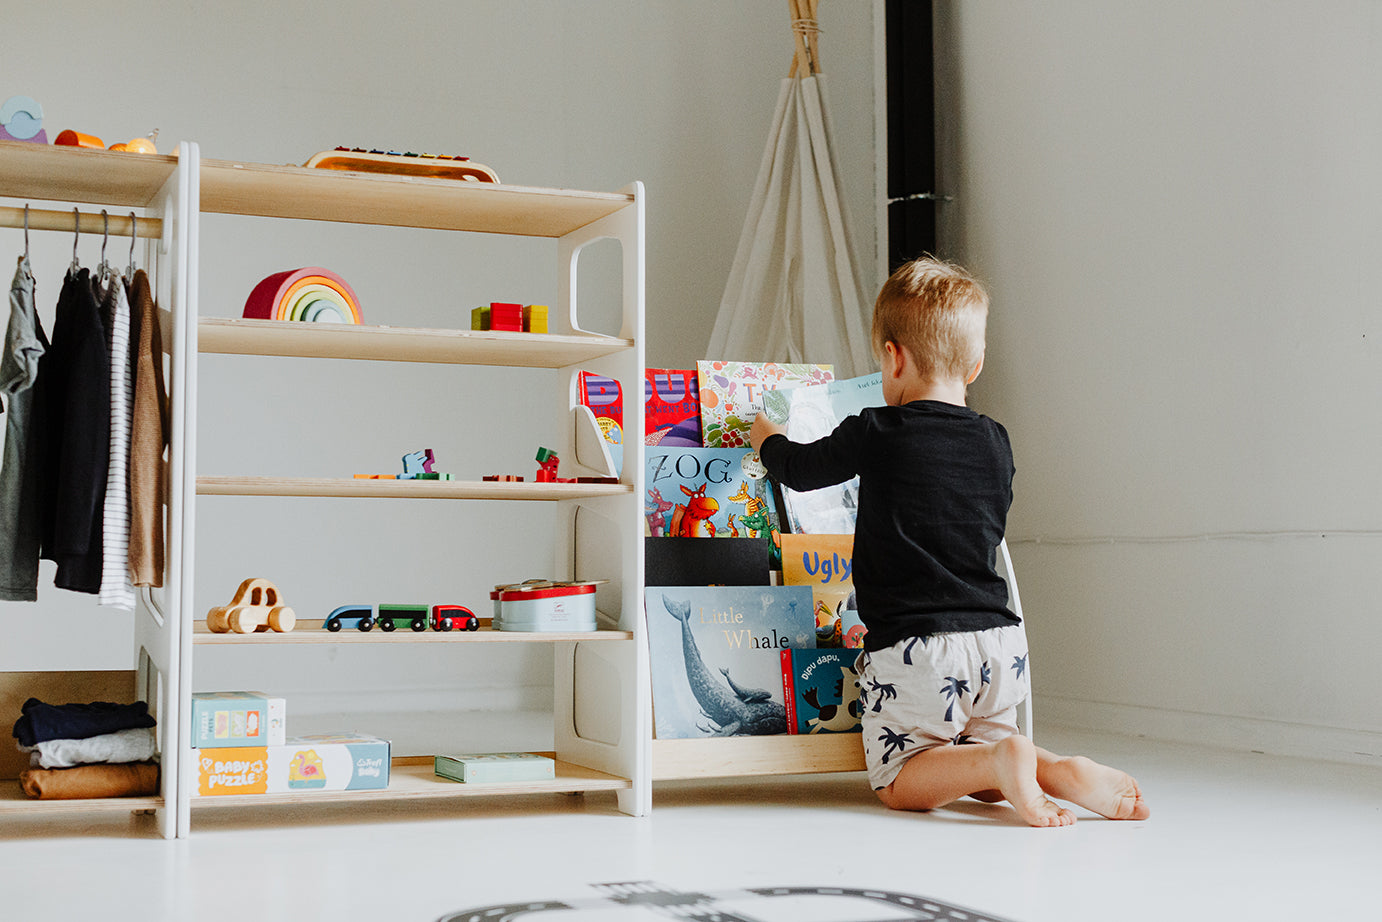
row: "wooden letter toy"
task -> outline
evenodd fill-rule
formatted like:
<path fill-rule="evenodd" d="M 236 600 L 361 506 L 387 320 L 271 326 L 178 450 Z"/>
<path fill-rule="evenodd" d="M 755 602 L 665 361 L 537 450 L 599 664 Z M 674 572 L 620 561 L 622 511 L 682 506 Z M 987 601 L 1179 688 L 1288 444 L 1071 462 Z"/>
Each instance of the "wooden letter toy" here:
<path fill-rule="evenodd" d="M 242 582 L 229 605 L 212 609 L 208 613 L 206 621 L 209 630 L 217 633 L 250 633 L 271 630 L 278 632 L 291 632 L 295 625 L 295 614 L 291 608 L 281 605 L 279 593 L 275 585 L 267 579 L 251 578 Z"/>

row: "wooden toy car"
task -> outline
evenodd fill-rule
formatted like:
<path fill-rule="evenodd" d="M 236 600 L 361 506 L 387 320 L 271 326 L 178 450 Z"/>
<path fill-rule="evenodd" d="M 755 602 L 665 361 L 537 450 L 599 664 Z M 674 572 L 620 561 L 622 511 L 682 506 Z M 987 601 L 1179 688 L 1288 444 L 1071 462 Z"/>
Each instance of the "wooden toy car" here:
<path fill-rule="evenodd" d="M 242 582 L 229 605 L 211 609 L 206 619 L 208 630 L 218 633 L 247 633 L 268 631 L 285 632 L 292 631 L 295 625 L 295 614 L 291 608 L 280 604 L 280 595 L 275 585 L 267 579 L 251 578 Z"/>
<path fill-rule="evenodd" d="M 455 628 L 459 630 L 474 631 L 479 630 L 479 619 L 470 609 L 459 605 L 434 605 L 431 609 L 431 626 L 433 630 L 442 631 L 449 631 Z"/>
<path fill-rule="evenodd" d="M 428 609 L 426 605 L 392 604 L 380 604 L 377 622 L 381 629 L 386 632 L 392 632 L 400 626 L 408 627 L 417 632 L 426 631 L 428 624 Z"/>
<path fill-rule="evenodd" d="M 332 611 L 328 616 L 323 625 L 328 631 L 337 632 L 343 628 L 356 628 L 363 632 L 369 631 L 374 625 L 373 607 L 358 605 L 343 605 Z"/>

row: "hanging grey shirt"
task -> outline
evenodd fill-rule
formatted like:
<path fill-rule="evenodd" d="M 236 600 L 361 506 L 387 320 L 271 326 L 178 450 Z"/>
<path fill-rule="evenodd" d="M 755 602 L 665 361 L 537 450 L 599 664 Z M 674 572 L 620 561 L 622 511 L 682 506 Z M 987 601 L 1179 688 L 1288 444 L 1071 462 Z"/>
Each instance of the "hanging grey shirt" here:
<path fill-rule="evenodd" d="M 0 600 L 36 601 L 39 553 L 39 517 L 38 492 L 40 471 L 27 463 L 34 391 L 32 386 L 37 376 L 39 360 L 48 345 L 35 309 L 34 284 L 27 258 L 21 256 L 9 296 L 10 314 L 3 355 L 0 359 L 0 393 L 5 399 L 6 431 L 2 466 L 0 470 Z"/>

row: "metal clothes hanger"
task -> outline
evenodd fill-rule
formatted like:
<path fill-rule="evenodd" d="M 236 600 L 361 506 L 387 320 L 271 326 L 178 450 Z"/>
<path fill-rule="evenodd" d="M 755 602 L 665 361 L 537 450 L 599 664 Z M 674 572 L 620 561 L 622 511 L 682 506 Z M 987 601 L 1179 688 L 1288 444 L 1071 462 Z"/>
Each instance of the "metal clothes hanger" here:
<path fill-rule="evenodd" d="M 24 207 L 24 251 L 23 255 L 20 259 L 19 263 L 23 270 L 25 276 L 31 283 L 35 281 L 29 261 L 30 254 L 29 237 L 29 206 L 27 202 Z"/>
<path fill-rule="evenodd" d="M 131 240 L 128 264 L 125 275 L 126 279 L 132 282 L 134 274 L 136 270 L 135 255 L 135 244 L 138 236 L 137 227 L 137 218 L 133 210 L 130 214 L 132 224 L 131 233 Z"/>
<path fill-rule="evenodd" d="M 99 263 L 97 269 L 97 275 L 100 280 L 104 282 L 111 276 L 112 268 L 106 259 L 106 249 L 108 241 L 108 213 L 106 209 L 102 209 L 101 213 L 103 221 L 103 236 Z"/>
<path fill-rule="evenodd" d="M 80 212 L 75 206 L 73 210 L 74 218 L 74 233 L 73 256 L 72 262 L 69 268 L 69 273 L 75 273 L 80 270 L 80 265 L 77 252 L 77 248 L 80 235 Z"/>

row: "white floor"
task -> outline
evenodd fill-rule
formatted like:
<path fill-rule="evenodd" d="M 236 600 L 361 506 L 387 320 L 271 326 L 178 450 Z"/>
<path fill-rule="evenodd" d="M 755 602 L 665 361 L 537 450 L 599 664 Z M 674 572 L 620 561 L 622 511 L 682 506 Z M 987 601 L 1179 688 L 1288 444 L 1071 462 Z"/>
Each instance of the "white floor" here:
<path fill-rule="evenodd" d="M 647 881 L 669 890 L 707 894 L 711 908 L 761 922 L 849 922 L 928 917 L 919 910 L 896 910 L 858 897 L 730 898 L 749 888 L 802 886 L 892 892 L 927 897 L 1019 922 L 1102 920 L 1378 918 L 1378 880 L 1382 873 L 1382 767 L 1331 764 L 1039 727 L 1038 743 L 1057 751 L 1083 752 L 1137 776 L 1154 812 L 1148 822 L 1114 823 L 1084 813 L 1074 827 L 1041 831 L 1020 826 L 1006 807 L 967 801 L 927 814 L 892 813 L 880 806 L 859 774 L 657 785 L 652 816 L 636 820 L 616 812 L 613 795 L 562 796 L 381 806 L 205 810 L 194 813 L 190 840 L 157 839 L 147 817 L 6 821 L 0 831 L 0 920 L 194 920 L 431 922 L 471 908 L 559 901 L 579 908 L 519 913 L 532 922 L 641 922 L 670 914 L 609 903 L 600 883 Z"/>

